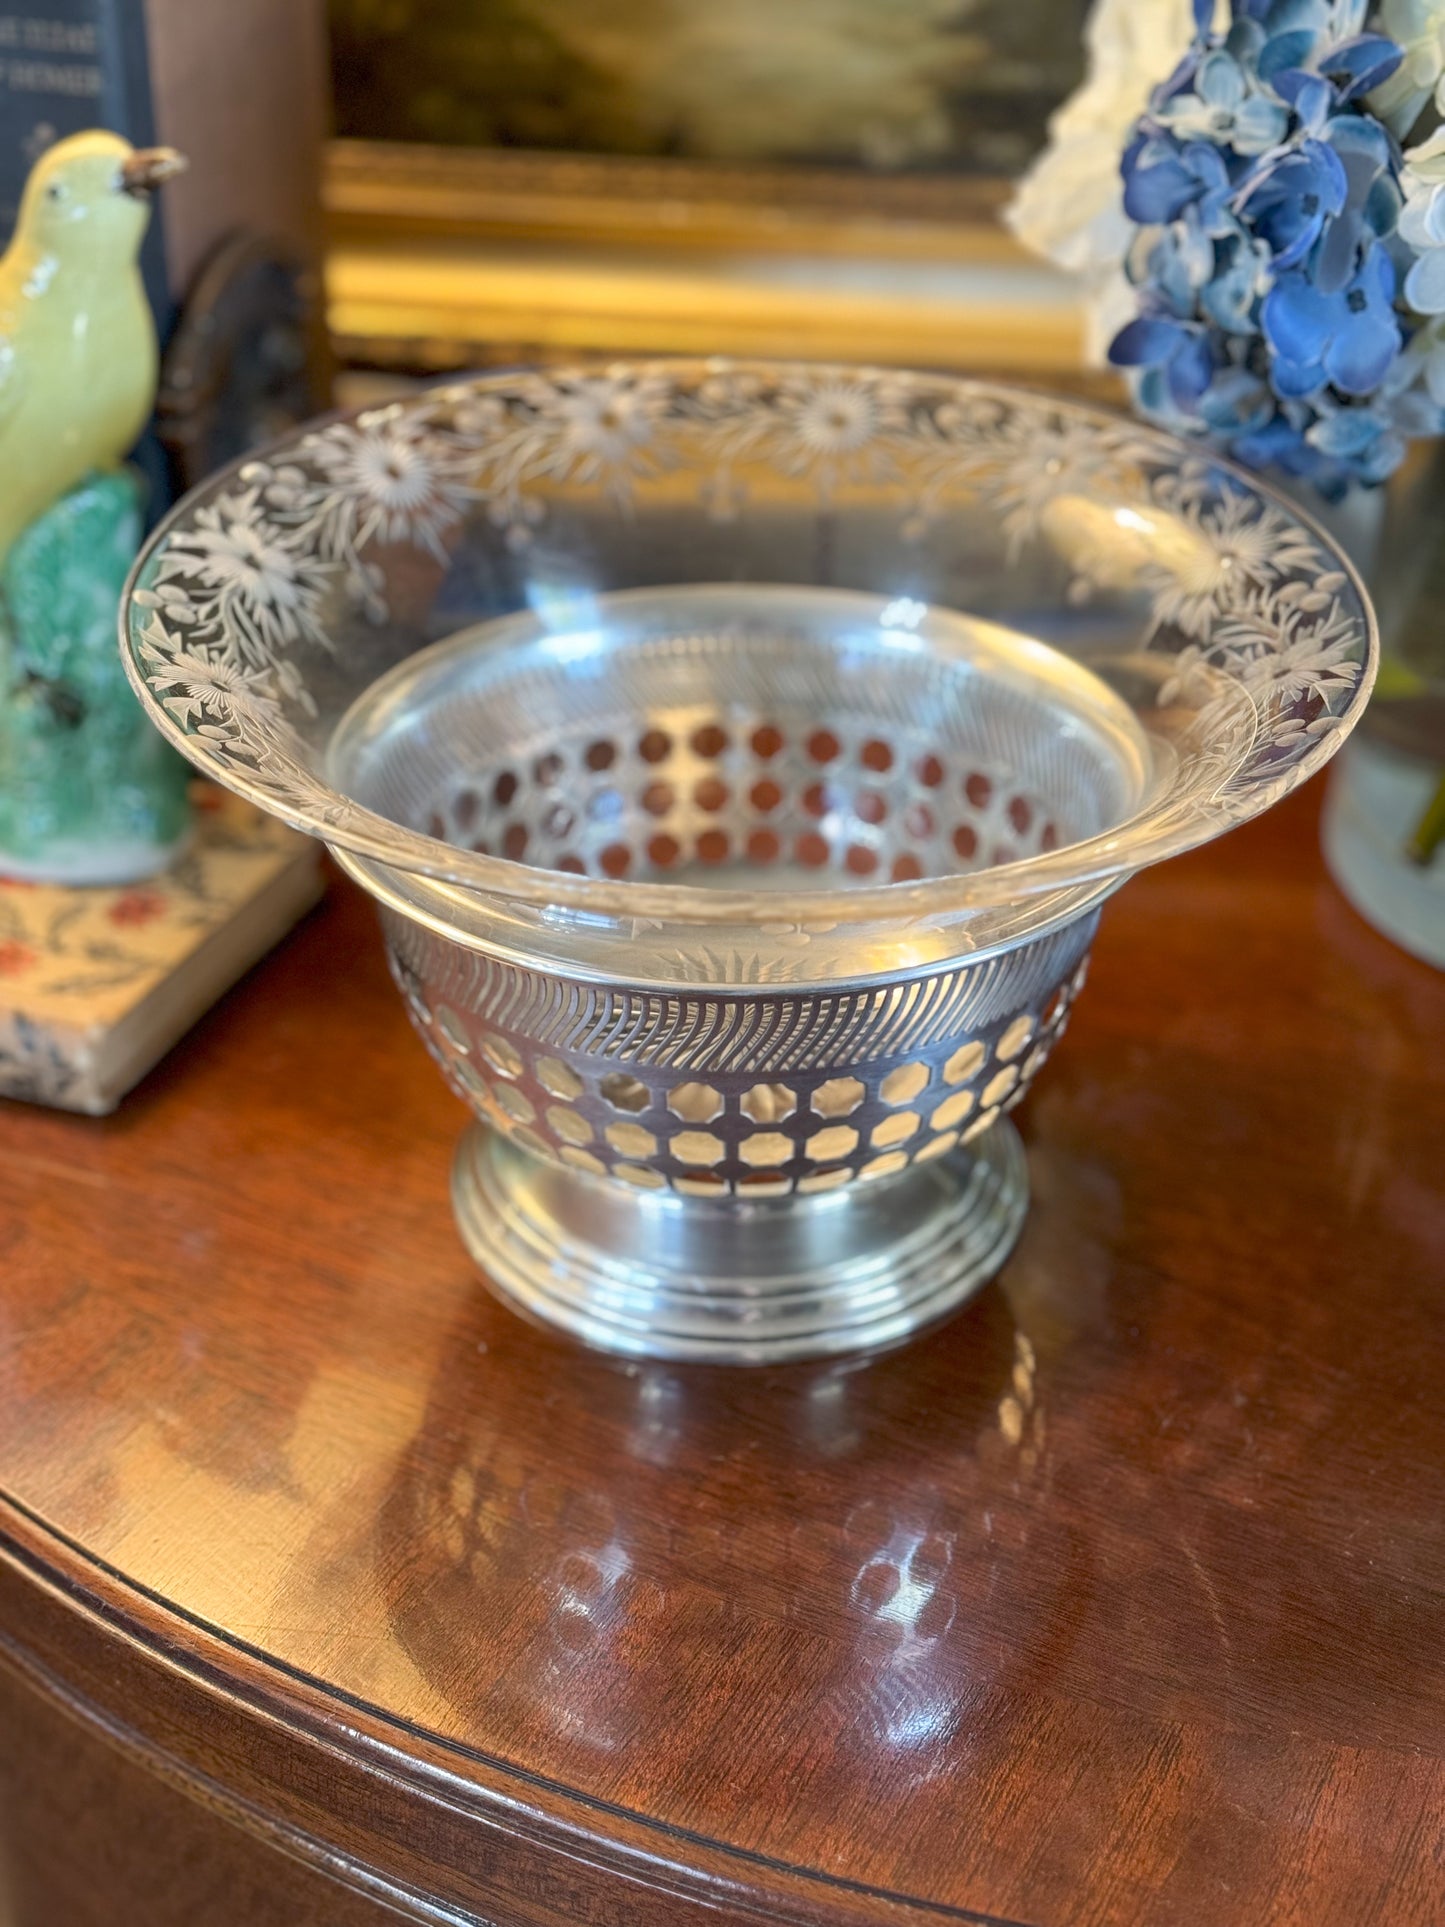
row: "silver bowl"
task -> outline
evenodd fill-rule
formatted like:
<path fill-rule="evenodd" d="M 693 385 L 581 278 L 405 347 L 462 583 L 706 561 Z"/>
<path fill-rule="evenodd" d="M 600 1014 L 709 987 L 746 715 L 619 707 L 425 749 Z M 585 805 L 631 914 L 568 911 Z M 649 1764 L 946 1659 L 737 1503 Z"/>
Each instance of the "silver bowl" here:
<path fill-rule="evenodd" d="M 426 1044 L 477 1119 L 458 1151 L 453 1193 L 462 1233 L 493 1287 L 523 1309 L 609 1348 L 659 1356 L 758 1361 L 880 1346 L 941 1315 L 999 1269 L 1027 1210 L 1026 1161 L 1008 1118 L 1068 1021 L 1103 900 L 1128 874 L 1257 814 L 1322 764 L 1360 713 L 1374 672 L 1373 618 L 1352 568 L 1317 528 L 1255 480 L 1165 437 L 1093 409 L 945 377 L 794 366 L 670 362 L 608 371 L 486 376 L 312 429 L 198 490 L 160 527 L 133 574 L 122 629 L 129 672 L 162 728 L 208 773 L 319 836 L 379 903 L 393 971 Z"/>

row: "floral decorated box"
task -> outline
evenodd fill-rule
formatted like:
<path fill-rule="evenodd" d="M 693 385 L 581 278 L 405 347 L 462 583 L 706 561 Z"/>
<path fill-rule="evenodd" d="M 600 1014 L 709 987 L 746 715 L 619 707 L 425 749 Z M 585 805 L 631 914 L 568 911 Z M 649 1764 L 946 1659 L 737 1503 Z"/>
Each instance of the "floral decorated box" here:
<path fill-rule="evenodd" d="M 322 894 L 318 846 L 226 792 L 198 785 L 195 835 L 189 847 L 164 875 L 131 887 L 64 887 L 0 878 L 0 1095 L 95 1114 L 108 1113 L 214 1001 L 291 928 Z"/>

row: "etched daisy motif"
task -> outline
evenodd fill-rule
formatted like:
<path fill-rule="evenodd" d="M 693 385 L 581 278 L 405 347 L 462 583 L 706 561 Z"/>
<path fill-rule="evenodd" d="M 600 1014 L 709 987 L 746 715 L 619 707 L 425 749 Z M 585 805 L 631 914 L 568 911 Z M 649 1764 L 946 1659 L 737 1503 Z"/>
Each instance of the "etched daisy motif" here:
<path fill-rule="evenodd" d="M 1358 644 L 1351 624 L 1341 617 L 1295 633 L 1282 643 L 1272 640 L 1269 650 L 1248 663 L 1241 679 L 1255 696 L 1267 695 L 1283 706 L 1291 705 L 1308 696 L 1354 685 L 1358 672 Z"/>
<path fill-rule="evenodd" d="M 476 454 L 430 432 L 426 424 L 388 411 L 361 417 L 354 423 L 336 423 L 307 438 L 302 447 L 323 478 L 320 488 L 306 497 L 306 508 L 314 515 L 322 550 L 352 564 L 369 542 L 410 543 L 445 561 L 444 536 L 457 525 L 475 494 L 472 483 Z"/>
<path fill-rule="evenodd" d="M 235 493 L 224 493 L 196 510 L 193 521 L 177 525 L 157 558 L 156 583 L 181 585 L 197 626 L 226 637 L 225 653 L 257 666 L 267 665 L 280 647 L 303 637 L 322 643 L 326 640 L 318 618 L 332 572 L 325 559 L 276 522 L 263 506 L 259 483 Z"/>
<path fill-rule="evenodd" d="M 902 478 L 902 441 L 908 426 L 909 387 L 904 379 L 844 375 L 825 370 L 814 373 L 784 373 L 771 392 L 720 376 L 705 384 L 698 394 L 699 411 L 717 467 L 710 486 L 720 496 L 736 486 L 731 473 L 733 464 L 751 459 L 766 460 L 782 473 L 810 480 L 824 502 L 840 482 Z"/>
<path fill-rule="evenodd" d="M 1253 590 L 1320 566 L 1319 548 L 1300 527 L 1271 505 L 1257 503 L 1231 488 L 1213 503 L 1182 504 L 1174 511 L 1181 540 L 1159 546 L 1159 564 L 1148 571 L 1155 625 L 1171 624 L 1192 638 L 1206 635 L 1219 612 Z"/>
<path fill-rule="evenodd" d="M 660 432 L 675 392 L 665 377 L 614 369 L 600 375 L 524 378 L 501 411 L 490 415 L 485 425 L 468 424 L 467 444 L 472 452 L 475 492 L 486 502 L 488 516 L 514 547 L 526 545 L 543 514 L 541 499 L 528 491 L 535 482 L 598 484 L 616 500 L 627 500 L 634 478 L 664 469 L 670 460 Z"/>
<path fill-rule="evenodd" d="M 1041 594 L 1091 600 L 1125 647 L 1151 650 L 1136 700 L 1157 689 L 1159 729 L 1185 748 L 1193 771 L 1215 758 L 1220 811 L 1251 810 L 1292 783 L 1356 706 L 1369 636 L 1349 582 L 1306 527 L 1199 455 L 1182 459 L 1145 430 L 974 384 L 864 370 L 710 363 L 487 377 L 301 433 L 284 452 L 221 478 L 175 516 L 146 566 L 130 634 L 138 663 L 169 733 L 205 739 L 206 762 L 245 769 L 246 784 L 295 821 L 353 824 L 357 811 L 312 770 L 318 756 L 291 724 L 333 700 L 353 666 L 386 655 L 370 627 L 393 583 L 423 614 L 454 549 L 502 586 L 531 577 L 526 566 L 497 567 L 502 549 L 523 550 L 550 515 L 594 517 L 599 542 L 622 515 L 664 513 L 744 524 L 738 565 L 833 508 L 847 485 L 867 485 L 869 515 L 892 516 L 900 544 L 955 516 L 967 543 L 1002 557 L 1038 544 L 1019 578 Z M 818 928 L 793 923 L 769 931 L 769 968 L 783 982 L 816 959 Z M 718 947 L 706 965 L 715 980 L 755 981 L 757 961 Z M 952 544 L 908 560 L 921 585 L 951 563 Z M 831 541 L 809 538 L 801 568 L 833 567 Z M 334 640 L 338 661 L 318 677 L 314 647 Z M 437 595 L 436 626 L 465 598 Z"/>
<path fill-rule="evenodd" d="M 556 447 L 547 465 L 549 473 L 566 473 L 583 482 L 601 474 L 625 472 L 634 467 L 654 436 L 657 422 L 666 405 L 666 394 L 659 382 L 634 382 L 612 376 L 579 379 L 556 392 L 548 413 Z"/>
<path fill-rule="evenodd" d="M 140 634 L 138 650 L 147 680 L 158 693 L 163 707 L 187 732 L 223 740 L 234 740 L 240 728 L 239 717 L 246 714 L 279 728 L 284 726 L 275 691 L 275 678 L 270 671 L 244 669 L 229 661 L 220 649 L 177 647 L 160 625 L 152 623 Z"/>
<path fill-rule="evenodd" d="M 860 383 L 834 379 L 815 384 L 798 383 L 785 386 L 778 394 L 776 410 L 796 443 L 795 459 L 805 466 L 845 462 L 870 444 L 885 425 L 877 391 Z M 897 427 L 896 410 L 889 426 Z"/>
<path fill-rule="evenodd" d="M 476 392 L 464 386 L 437 390 L 432 395 L 431 418 L 438 429 L 471 447 L 490 439 L 505 425 L 507 405 L 502 395 L 486 392 Z"/>
<path fill-rule="evenodd" d="M 150 625 L 138 640 L 137 652 L 144 675 L 156 693 L 161 707 L 187 734 L 211 743 L 231 761 L 248 766 L 264 780 L 274 801 L 303 809 L 330 808 L 329 799 L 300 766 L 301 744 L 277 704 L 275 678 L 270 672 L 240 669 L 215 648 L 175 649 L 161 628 Z"/>
<path fill-rule="evenodd" d="M 839 483 L 855 479 L 892 479 L 901 475 L 899 442 L 908 427 L 907 386 L 896 380 L 794 377 L 781 384 L 774 405 L 778 426 L 772 439 L 777 463 L 788 473 L 811 476 L 824 496 Z"/>
<path fill-rule="evenodd" d="M 1144 494 L 1143 465 L 1151 452 L 1125 432 L 1101 432 L 1097 423 L 1021 410 L 1003 413 L 992 432 L 980 433 L 976 420 L 967 419 L 952 454 L 952 474 L 957 480 L 975 482 L 1000 515 L 1000 525 L 1012 555 L 1038 533 L 1045 513 L 1060 496 L 1113 497 L 1125 502 L 1139 500 Z"/>
<path fill-rule="evenodd" d="M 1356 623 L 1335 603 L 1324 614 L 1301 606 L 1301 599 L 1317 600 L 1307 584 L 1289 583 L 1282 590 L 1256 593 L 1217 626 L 1209 656 L 1219 667 L 1234 675 L 1255 706 L 1263 727 L 1255 764 L 1284 754 L 1292 760 L 1339 727 L 1334 704 L 1347 701 L 1361 678 L 1361 644 Z"/>
<path fill-rule="evenodd" d="M 1289 702 L 1327 686 L 1352 684 L 1358 679 L 1361 645 L 1357 623 L 1335 602 L 1321 613 L 1303 607 L 1299 584 L 1289 584 L 1279 591 L 1254 593 L 1221 620 L 1215 629 L 1213 657 L 1256 691 L 1267 688 Z"/>

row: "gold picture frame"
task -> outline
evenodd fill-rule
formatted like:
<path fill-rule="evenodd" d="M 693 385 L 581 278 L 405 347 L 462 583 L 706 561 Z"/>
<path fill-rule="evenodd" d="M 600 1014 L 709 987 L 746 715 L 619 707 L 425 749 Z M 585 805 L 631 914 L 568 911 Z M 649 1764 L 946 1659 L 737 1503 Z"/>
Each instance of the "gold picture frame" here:
<path fill-rule="evenodd" d="M 1078 291 L 1069 279 L 1029 256 L 999 220 L 1008 184 L 970 175 L 880 174 L 798 166 L 753 166 L 337 140 L 329 145 L 323 176 L 328 312 L 337 353 L 350 366 L 415 373 L 583 356 L 685 353 L 752 354 L 909 364 L 1003 374 L 1058 375 L 1079 367 L 1083 324 Z"/>

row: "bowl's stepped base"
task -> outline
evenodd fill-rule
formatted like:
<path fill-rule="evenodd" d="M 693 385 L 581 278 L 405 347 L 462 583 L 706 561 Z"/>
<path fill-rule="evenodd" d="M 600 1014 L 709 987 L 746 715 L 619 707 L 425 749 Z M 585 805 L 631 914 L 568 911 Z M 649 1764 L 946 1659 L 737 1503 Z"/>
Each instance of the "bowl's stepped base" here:
<path fill-rule="evenodd" d="M 1002 1119 L 967 1148 L 884 1180 L 809 1198 L 718 1203 L 633 1191 L 545 1161 L 478 1125 L 464 1134 L 453 1170 L 453 1200 L 463 1239 L 495 1291 L 515 1307 L 605 1349 L 642 1356 L 758 1364 L 888 1346 L 953 1309 L 998 1272 L 1018 1236 L 1029 1202 L 1026 1160 L 1015 1128 Z"/>

